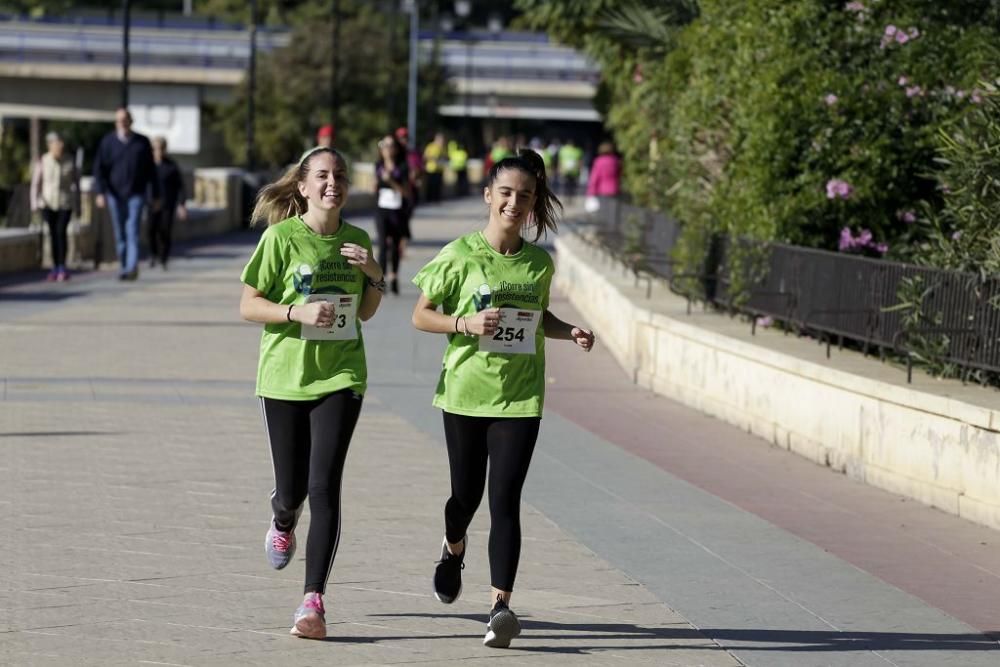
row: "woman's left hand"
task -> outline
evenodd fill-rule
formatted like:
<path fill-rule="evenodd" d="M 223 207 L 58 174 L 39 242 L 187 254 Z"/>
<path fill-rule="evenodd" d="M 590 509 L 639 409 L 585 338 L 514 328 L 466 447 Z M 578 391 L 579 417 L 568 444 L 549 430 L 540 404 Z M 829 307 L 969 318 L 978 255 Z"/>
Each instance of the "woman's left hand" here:
<path fill-rule="evenodd" d="M 359 267 L 362 272 L 371 279 L 376 280 L 381 279 L 382 275 L 381 267 L 373 258 L 367 249 L 359 245 L 352 243 L 344 243 L 341 247 L 340 252 L 347 260 L 349 264 Z"/>
<path fill-rule="evenodd" d="M 588 352 L 592 350 L 595 340 L 595 336 L 592 331 L 578 327 L 573 327 L 570 332 L 572 340 L 580 347 L 584 350 Z"/>

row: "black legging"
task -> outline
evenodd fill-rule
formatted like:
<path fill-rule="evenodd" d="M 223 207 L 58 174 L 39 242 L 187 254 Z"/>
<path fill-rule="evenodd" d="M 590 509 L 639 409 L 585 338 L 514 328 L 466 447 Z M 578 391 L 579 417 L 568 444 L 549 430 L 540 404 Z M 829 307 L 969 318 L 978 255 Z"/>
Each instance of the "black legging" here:
<path fill-rule="evenodd" d="M 363 398 L 351 390 L 342 390 L 314 400 L 300 401 L 260 398 L 270 446 L 276 486 L 271 497 L 272 509 L 277 525 L 286 530 L 294 527 L 304 502 L 308 496 L 311 517 L 306 548 L 306 571 L 304 592 L 324 592 L 340 539 L 341 487 L 343 470 L 350 441 L 360 413 Z"/>
<path fill-rule="evenodd" d="M 512 592 L 519 560 L 521 543 L 520 496 L 540 428 L 540 417 L 511 418 L 471 417 L 444 412 L 444 424 L 450 467 L 452 493 L 445 507 L 446 539 L 453 544 L 461 542 L 481 500 L 487 477 L 487 461 L 489 461 L 489 502 L 491 525 L 488 545 L 492 587 Z"/>
<path fill-rule="evenodd" d="M 67 231 L 72 211 L 68 209 L 58 209 L 42 208 L 42 217 L 49 227 L 52 260 L 53 268 L 65 268 L 68 242 L 67 237 Z"/>
<path fill-rule="evenodd" d="M 399 269 L 401 254 L 401 241 L 407 236 L 405 220 L 407 213 L 405 209 L 386 209 L 378 208 L 375 219 L 378 237 L 379 237 L 378 260 L 383 272 L 397 274 Z"/>
<path fill-rule="evenodd" d="M 169 259 L 172 243 L 172 229 L 174 222 L 176 206 L 163 206 L 157 211 L 151 212 L 149 217 L 150 225 L 150 252 L 153 257 L 165 265 Z"/>

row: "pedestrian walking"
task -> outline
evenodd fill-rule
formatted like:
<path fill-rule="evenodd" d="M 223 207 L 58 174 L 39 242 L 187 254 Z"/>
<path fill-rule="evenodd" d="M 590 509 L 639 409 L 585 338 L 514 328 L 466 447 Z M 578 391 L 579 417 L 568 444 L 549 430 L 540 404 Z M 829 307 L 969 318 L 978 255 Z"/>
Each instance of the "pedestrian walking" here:
<path fill-rule="evenodd" d="M 442 410 L 450 469 L 451 493 L 444 507 L 445 536 L 434 576 L 435 596 L 444 603 L 453 603 L 462 591 L 461 575 L 468 548 L 467 531 L 488 480 L 491 524 L 488 548 L 491 579 L 491 608 L 484 644 L 504 648 L 520 633 L 520 622 L 509 606 L 520 554 L 521 536 L 519 508 L 521 492 L 539 430 L 545 391 L 545 338 L 571 340 L 588 352 L 595 342 L 592 331 L 562 321 L 549 311 L 549 294 L 554 268 L 550 255 L 536 243 L 546 232 L 555 229 L 557 212 L 563 207 L 549 187 L 542 159 L 534 151 L 524 149 L 495 163 L 487 175 L 484 197 L 490 215 L 485 228 L 450 242 L 413 280 L 422 291 L 413 313 L 413 324 L 418 330 L 449 335 L 442 370 L 433 404 Z M 530 229 L 534 243 L 521 238 Z"/>
<path fill-rule="evenodd" d="M 159 210 L 159 186 L 150 142 L 145 136 L 131 131 L 133 121 L 130 112 L 122 106 L 115 111 L 115 130 L 103 137 L 95 154 L 94 173 L 95 203 L 98 208 L 108 208 L 116 241 L 117 252 L 120 264 L 119 280 L 135 280 L 138 276 L 139 246 L 139 229 L 142 213 L 147 201 L 147 192 L 151 193 L 151 207 L 153 211 Z"/>
<path fill-rule="evenodd" d="M 31 211 L 40 213 L 49 230 L 52 267 L 46 279 L 50 281 L 66 281 L 71 277 L 67 267 L 68 227 L 73 211 L 79 211 L 79 174 L 72 157 L 65 153 L 65 143 L 57 132 L 49 132 L 46 136 L 47 152 L 43 154 L 33 167 L 30 191 Z"/>
<path fill-rule="evenodd" d="M 406 244 L 410 236 L 408 202 L 412 196 L 405 150 L 401 143 L 390 134 L 383 137 L 378 143 L 379 155 L 375 168 L 377 195 L 376 227 L 379 239 L 378 261 L 387 278 L 391 291 L 395 294 L 399 294 L 398 275 L 400 263 L 404 253 Z"/>
<path fill-rule="evenodd" d="M 269 223 L 242 274 L 241 317 L 264 325 L 259 356 L 256 392 L 260 399 L 275 479 L 270 501 L 272 514 L 265 539 L 265 551 L 271 568 L 282 569 L 290 562 L 296 548 L 296 525 L 304 502 L 308 499 L 311 517 L 306 546 L 304 599 L 293 615 L 292 635 L 315 639 L 326 637 L 324 595 L 341 535 L 341 482 L 348 448 L 360 412 L 368 378 L 360 321 L 368 321 L 378 309 L 385 286 L 380 268 L 372 255 L 369 235 L 340 217 L 349 192 L 347 161 L 333 149 L 318 146 L 310 150 L 276 182 L 261 189 L 250 219 Z"/>
<path fill-rule="evenodd" d="M 426 202 L 441 202 L 442 195 L 444 170 L 447 163 L 447 149 L 443 133 L 438 132 L 425 148 L 423 153 L 424 167 L 426 178 Z"/>
<path fill-rule="evenodd" d="M 567 203 L 572 203 L 579 183 L 583 156 L 583 150 L 576 145 L 573 139 L 568 139 L 560 148 L 557 155 L 557 166 L 562 192 L 567 199 Z"/>
<path fill-rule="evenodd" d="M 609 141 L 603 141 L 598 148 L 598 155 L 595 159 L 591 168 L 586 192 L 585 209 L 589 212 L 595 212 L 601 209 L 601 199 L 612 198 L 619 196 L 622 164 L 621 159 L 615 152 L 613 144 Z"/>
<path fill-rule="evenodd" d="M 157 179 L 162 200 L 159 209 L 151 212 L 149 218 L 150 226 L 150 267 L 154 267 L 158 261 L 163 270 L 167 269 L 172 244 L 173 228 L 175 218 L 182 221 L 187 219 L 188 213 L 185 205 L 186 193 L 182 174 L 176 162 L 167 155 L 167 143 L 165 137 L 155 137 L 152 141 L 152 146 Z"/>

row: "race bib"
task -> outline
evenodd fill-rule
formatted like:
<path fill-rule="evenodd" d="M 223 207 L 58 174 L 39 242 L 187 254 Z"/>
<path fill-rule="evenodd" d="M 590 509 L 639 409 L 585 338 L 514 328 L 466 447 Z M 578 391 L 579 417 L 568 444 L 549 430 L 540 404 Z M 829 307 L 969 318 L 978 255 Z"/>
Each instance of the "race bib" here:
<path fill-rule="evenodd" d="M 479 351 L 513 354 L 536 354 L 535 338 L 542 311 L 513 308 L 499 308 L 500 320 L 497 331 L 491 336 L 479 336 Z"/>
<path fill-rule="evenodd" d="M 301 338 L 307 340 L 355 340 L 357 336 L 357 327 L 356 323 L 358 299 L 358 295 L 330 294 L 313 294 L 306 297 L 306 303 L 325 301 L 334 305 L 333 325 L 328 328 L 324 328 L 301 324 Z"/>
<path fill-rule="evenodd" d="M 397 210 L 402 208 L 402 194 L 398 191 L 392 188 L 379 188 L 378 193 L 378 207 L 384 209 Z"/>

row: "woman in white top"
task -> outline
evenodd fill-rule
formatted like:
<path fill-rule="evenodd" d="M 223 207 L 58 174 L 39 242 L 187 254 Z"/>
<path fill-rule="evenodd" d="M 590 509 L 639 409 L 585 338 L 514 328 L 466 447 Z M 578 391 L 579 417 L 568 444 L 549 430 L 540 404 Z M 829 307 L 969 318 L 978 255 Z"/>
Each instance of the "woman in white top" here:
<path fill-rule="evenodd" d="M 66 266 L 67 244 L 67 228 L 73 212 L 79 210 L 79 174 L 71 157 L 65 154 L 65 144 L 58 133 L 52 131 L 46 135 L 47 151 L 34 166 L 30 194 L 32 212 L 40 212 L 49 228 L 52 262 L 52 268 L 46 279 L 50 281 L 64 281 L 69 279 L 69 273 Z"/>

